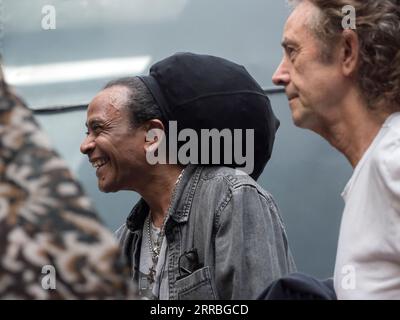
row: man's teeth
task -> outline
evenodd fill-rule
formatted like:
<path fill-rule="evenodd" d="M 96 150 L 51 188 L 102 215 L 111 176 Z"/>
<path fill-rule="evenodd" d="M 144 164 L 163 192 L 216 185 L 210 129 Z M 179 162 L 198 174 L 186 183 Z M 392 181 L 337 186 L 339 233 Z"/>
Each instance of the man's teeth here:
<path fill-rule="evenodd" d="M 100 159 L 92 163 L 92 166 L 96 168 L 97 169 L 102 166 L 108 162 L 109 161 L 104 159 Z"/>

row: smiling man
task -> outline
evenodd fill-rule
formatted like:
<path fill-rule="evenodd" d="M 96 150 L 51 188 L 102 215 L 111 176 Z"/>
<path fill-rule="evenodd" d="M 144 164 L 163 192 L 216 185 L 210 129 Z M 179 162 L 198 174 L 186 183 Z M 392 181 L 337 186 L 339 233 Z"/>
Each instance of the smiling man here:
<path fill-rule="evenodd" d="M 140 156 L 144 154 L 138 152 L 140 144 L 145 137 L 146 131 L 141 128 L 134 128 L 131 121 L 129 111 L 125 106 L 129 99 L 130 91 L 126 86 L 116 85 L 107 88 L 95 97 L 91 103 L 88 110 L 88 120 L 87 122 L 88 134 L 96 136 L 96 139 L 92 139 L 82 145 L 81 152 L 89 154 L 89 159 L 96 171 L 99 189 L 104 192 L 115 192 L 121 190 L 130 190 L 133 183 L 140 190 L 146 182 L 141 179 L 141 171 L 148 169 Z M 174 170 L 180 172 L 179 167 Z M 94 152 L 89 152 L 92 148 Z"/>
<path fill-rule="evenodd" d="M 274 84 L 285 86 L 294 123 L 300 127 L 314 131 L 323 137 L 346 157 L 354 168 L 354 172 L 342 195 L 345 201 L 338 246 L 334 279 L 336 292 L 339 299 L 398 299 L 400 295 L 400 243 L 399 239 L 400 217 L 400 36 L 400 3 L 394 0 L 330 0 L 301 0 L 292 2 L 295 8 L 286 23 L 283 35 L 284 56 L 273 77 Z M 347 4 L 354 7 L 356 14 L 356 30 L 343 29 L 342 24 L 344 17 L 342 10 Z"/>
<path fill-rule="evenodd" d="M 168 121 L 177 121 L 178 128 L 203 129 L 240 128 L 244 125 L 255 130 L 255 172 L 250 173 L 255 179 L 260 175 L 271 154 L 275 133 L 279 123 L 273 114 L 267 98 L 260 87 L 243 67 L 221 58 L 181 52 L 157 63 L 151 68 L 149 76 L 119 79 L 111 82 L 90 103 L 87 114 L 88 135 L 81 145 L 81 151 L 86 154 L 95 168 L 100 190 L 107 192 L 129 190 L 138 192 L 142 198 L 132 210 L 126 222 L 117 232 L 125 258 L 129 261 L 133 278 L 142 297 L 153 299 L 255 299 L 261 292 L 264 285 L 294 270 L 294 263 L 288 247 L 286 235 L 278 209 L 271 195 L 265 191 L 247 174 L 240 174 L 233 168 L 228 168 L 222 163 L 206 166 L 191 163 L 187 164 L 161 163 L 150 164 L 147 160 L 147 154 L 161 152 L 162 137 L 149 135 L 156 130 L 167 133 Z"/>

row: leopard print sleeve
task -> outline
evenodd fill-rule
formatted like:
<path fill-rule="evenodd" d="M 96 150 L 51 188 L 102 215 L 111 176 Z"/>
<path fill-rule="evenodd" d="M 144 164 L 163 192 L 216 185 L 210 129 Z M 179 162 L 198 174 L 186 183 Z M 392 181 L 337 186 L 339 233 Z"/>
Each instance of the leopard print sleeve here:
<path fill-rule="evenodd" d="M 64 162 L 51 147 L 46 136 L 35 120 L 31 112 L 17 96 L 8 89 L 0 72 L 0 299 L 117 299 L 134 297 L 127 269 L 119 259 L 118 245 L 112 234 L 101 224 L 89 199 L 85 196 L 81 187 L 73 177 Z M 47 281 L 49 276 L 53 276 L 54 283 L 49 287 Z M 53 274 L 44 272 L 51 269 Z"/>

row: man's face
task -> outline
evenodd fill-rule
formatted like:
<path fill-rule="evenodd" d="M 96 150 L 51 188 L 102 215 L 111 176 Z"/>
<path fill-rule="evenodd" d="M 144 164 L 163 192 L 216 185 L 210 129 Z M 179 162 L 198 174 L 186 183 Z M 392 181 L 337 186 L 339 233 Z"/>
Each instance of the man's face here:
<path fill-rule="evenodd" d="M 285 25 L 282 44 L 284 48 L 284 56 L 272 79 L 275 85 L 284 85 L 295 125 L 319 132 L 326 119 L 333 116 L 334 109 L 333 108 L 337 103 L 337 97 L 340 96 L 343 84 L 340 83 L 341 77 L 338 55 L 334 52 L 332 61 L 328 63 L 321 60 L 321 43 L 316 37 L 310 27 L 309 21 L 318 17 L 318 9 L 308 1 L 303 1 L 296 8 L 288 19 Z"/>
<path fill-rule="evenodd" d="M 141 167 L 145 158 L 144 142 L 145 140 L 145 132 L 141 127 L 134 129 L 131 124 L 129 115 L 127 110 L 124 106 L 127 100 L 128 94 L 128 89 L 121 86 L 115 86 L 99 92 L 89 105 L 87 113 L 87 126 L 88 130 L 87 135 L 80 148 L 81 152 L 88 155 L 89 160 L 96 169 L 96 173 L 99 189 L 104 192 L 115 192 L 121 190 L 132 190 L 136 180 L 138 179 Z"/>

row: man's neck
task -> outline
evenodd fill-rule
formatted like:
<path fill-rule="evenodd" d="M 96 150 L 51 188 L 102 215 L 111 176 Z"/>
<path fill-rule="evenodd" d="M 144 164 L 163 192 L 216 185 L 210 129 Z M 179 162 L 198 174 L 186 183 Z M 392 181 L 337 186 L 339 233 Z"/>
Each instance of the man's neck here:
<path fill-rule="evenodd" d="M 152 172 L 151 176 L 147 180 L 146 185 L 138 191 L 150 208 L 152 222 L 157 227 L 161 227 L 167 214 L 167 212 L 172 200 L 172 195 L 178 178 L 181 173 L 183 168 L 177 165 L 158 165 Z"/>
<path fill-rule="evenodd" d="M 321 130 L 320 134 L 333 146 L 339 151 L 344 154 L 352 166 L 354 168 L 355 168 L 377 135 L 386 119 L 391 114 L 380 111 L 374 111 L 370 109 L 364 104 L 357 99 L 352 100 L 338 107 L 338 113 L 336 118 L 330 121 L 324 130 Z M 385 109 L 380 107 L 376 110 L 383 110 Z"/>

